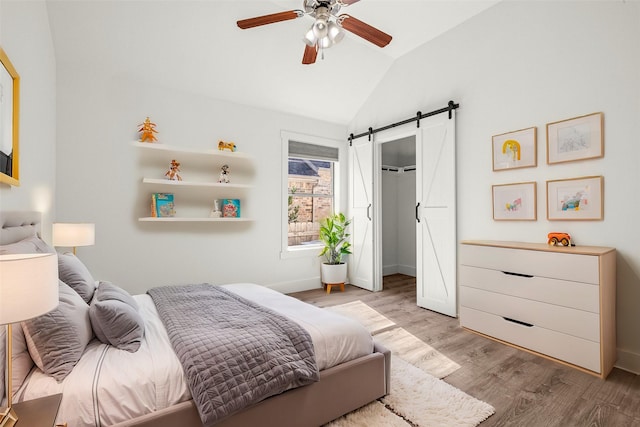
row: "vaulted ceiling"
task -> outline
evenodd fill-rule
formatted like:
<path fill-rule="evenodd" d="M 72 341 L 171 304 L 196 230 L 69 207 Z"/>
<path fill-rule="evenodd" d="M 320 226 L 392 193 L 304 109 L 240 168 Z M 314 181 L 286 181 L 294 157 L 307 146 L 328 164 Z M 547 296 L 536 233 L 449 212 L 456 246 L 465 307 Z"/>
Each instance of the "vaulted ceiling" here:
<path fill-rule="evenodd" d="M 350 33 L 340 43 L 329 49 L 312 65 L 300 64 L 305 46 L 301 39 L 313 22 L 309 16 L 241 31 L 236 25 L 237 20 L 272 13 L 302 8 L 303 0 L 274 0 L 270 1 L 174 0 L 133 1 L 129 0 L 47 0 L 49 17 L 59 71 L 69 67 L 97 67 L 107 73 L 132 76 L 164 87 L 173 87 L 219 99 L 346 124 L 352 119 L 390 67 L 398 58 L 495 4 L 498 0 L 447 1 L 363 0 L 342 9 L 341 13 L 347 13 L 393 36 L 391 43 L 385 48 L 380 48 Z"/>

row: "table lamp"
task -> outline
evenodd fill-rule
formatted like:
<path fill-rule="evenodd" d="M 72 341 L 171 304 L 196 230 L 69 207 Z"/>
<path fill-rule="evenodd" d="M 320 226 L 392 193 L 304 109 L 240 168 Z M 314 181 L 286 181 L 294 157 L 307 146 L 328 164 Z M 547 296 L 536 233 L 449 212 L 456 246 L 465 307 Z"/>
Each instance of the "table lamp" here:
<path fill-rule="evenodd" d="M 12 323 L 24 321 L 44 314 L 56 308 L 59 300 L 58 291 L 58 263 L 56 254 L 48 253 L 44 254 L 12 254 L 0 255 L 0 325 L 6 325 L 7 331 L 6 341 L 7 377 L 7 409 L 0 409 L 0 425 L 4 427 L 11 427 L 17 422 L 18 416 L 12 408 Z"/>
<path fill-rule="evenodd" d="M 95 224 L 89 223 L 53 223 L 53 245 L 59 247 L 72 247 L 74 256 L 76 253 L 76 246 L 89 246 L 95 244 Z"/>

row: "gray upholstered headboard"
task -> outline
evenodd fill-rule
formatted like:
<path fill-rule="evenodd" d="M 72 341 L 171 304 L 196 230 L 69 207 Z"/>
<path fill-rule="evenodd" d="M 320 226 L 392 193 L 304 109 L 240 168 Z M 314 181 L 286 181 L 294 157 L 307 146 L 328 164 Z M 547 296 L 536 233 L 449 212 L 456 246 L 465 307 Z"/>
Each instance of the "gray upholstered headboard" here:
<path fill-rule="evenodd" d="M 0 245 L 4 245 L 16 242 L 33 235 L 40 235 L 42 218 L 42 213 L 33 211 L 0 211 Z"/>

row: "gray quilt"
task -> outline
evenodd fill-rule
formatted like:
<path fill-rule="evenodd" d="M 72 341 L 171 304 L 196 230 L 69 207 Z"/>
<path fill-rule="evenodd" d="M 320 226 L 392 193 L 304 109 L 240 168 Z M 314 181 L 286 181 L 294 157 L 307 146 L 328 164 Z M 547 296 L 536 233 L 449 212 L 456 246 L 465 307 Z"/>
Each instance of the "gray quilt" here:
<path fill-rule="evenodd" d="M 226 417 L 252 404 L 293 387 L 305 385 L 318 380 L 319 376 L 313 345 L 309 334 L 301 326 L 281 315 L 232 293 L 222 287 L 205 284 L 195 285 L 158 287 L 148 291 L 157 308 L 175 351 L 183 367 L 191 393 L 205 427 L 212 425 Z"/>

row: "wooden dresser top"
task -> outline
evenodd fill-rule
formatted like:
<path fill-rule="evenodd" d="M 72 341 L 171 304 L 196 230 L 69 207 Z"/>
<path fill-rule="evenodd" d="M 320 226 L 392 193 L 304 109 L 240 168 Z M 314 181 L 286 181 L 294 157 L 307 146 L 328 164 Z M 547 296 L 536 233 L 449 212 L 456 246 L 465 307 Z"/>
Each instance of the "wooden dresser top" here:
<path fill-rule="evenodd" d="M 553 252 L 586 255 L 593 255 L 600 256 L 616 250 L 615 248 L 595 246 L 555 246 L 542 243 L 517 242 L 513 241 L 473 240 L 463 240 L 460 244 L 483 246 L 487 246 L 514 249 L 520 249 Z"/>

